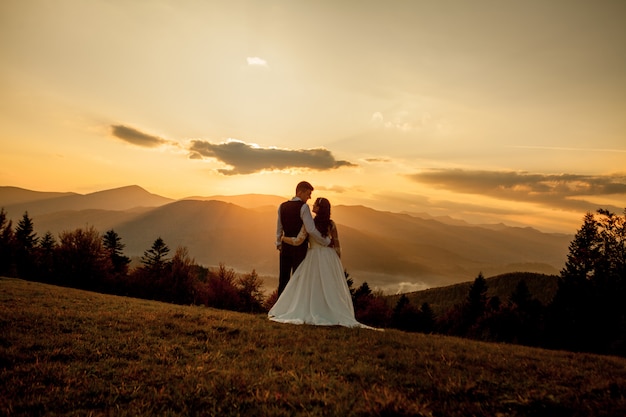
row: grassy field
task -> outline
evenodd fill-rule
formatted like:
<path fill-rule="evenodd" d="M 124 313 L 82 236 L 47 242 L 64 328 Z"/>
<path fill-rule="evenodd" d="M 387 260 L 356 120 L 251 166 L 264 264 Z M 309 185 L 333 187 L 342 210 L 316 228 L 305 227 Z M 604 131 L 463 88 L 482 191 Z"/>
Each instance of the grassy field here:
<path fill-rule="evenodd" d="M 0 278 L 0 414 L 8 416 L 69 415 L 154 416 L 218 415 L 223 416 L 288 416 L 292 415 L 367 416 L 626 416 L 626 359 L 477 342 L 448 337 L 406 333 L 390 330 L 380 332 L 372 330 L 288 325 L 269 322 L 264 315 L 243 314 L 200 307 L 179 306 L 68 289 L 14 279 Z"/>

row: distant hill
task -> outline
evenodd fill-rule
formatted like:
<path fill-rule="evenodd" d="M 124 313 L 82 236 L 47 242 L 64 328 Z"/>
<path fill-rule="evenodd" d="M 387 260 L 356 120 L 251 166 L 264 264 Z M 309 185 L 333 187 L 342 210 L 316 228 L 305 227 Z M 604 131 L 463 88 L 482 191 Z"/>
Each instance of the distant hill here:
<path fill-rule="evenodd" d="M 0 201 L 4 207 L 43 200 L 64 197 L 79 195 L 75 193 L 45 192 L 33 191 L 17 187 L 7 186 L 0 186 Z"/>
<path fill-rule="evenodd" d="M 122 211 L 140 207 L 157 207 L 175 201 L 175 200 L 153 194 L 138 186 L 135 185 L 96 192 L 83 195 L 74 193 L 42 193 L 18 189 L 14 187 L 0 187 L 0 206 L 5 208 L 11 219 L 20 219 L 27 210 L 31 216 L 70 210 L 78 210 L 93 209 Z"/>
<path fill-rule="evenodd" d="M 186 246 L 196 261 L 207 266 L 213 266 L 222 262 L 230 267 L 249 272 L 254 268 L 260 273 L 276 273 L 278 268 L 277 259 L 278 254 L 274 245 L 276 222 L 276 213 L 262 214 L 256 211 L 220 201 L 181 200 L 155 209 L 119 225 L 115 229 L 123 238 L 130 254 L 141 254 L 150 247 L 156 238 L 162 237 L 172 251 L 178 246 Z"/>
<path fill-rule="evenodd" d="M 270 208 L 275 212 L 276 212 L 278 205 L 287 200 L 287 198 L 272 195 L 254 194 L 245 194 L 243 195 L 232 195 L 234 196 L 217 195 L 205 197 L 197 197 L 199 196 L 185 198 L 185 200 L 216 201 L 221 201 L 234 204 L 246 208 Z"/>
<path fill-rule="evenodd" d="M 343 252 L 342 259 L 344 266 L 357 285 L 365 281 L 373 288 L 378 288 L 390 293 L 445 286 L 471 280 L 481 271 L 486 277 L 510 272 L 532 272 L 550 275 L 557 274 L 564 264 L 571 236 L 541 232 L 531 228 L 502 227 L 492 228 L 467 224 L 451 224 L 406 214 L 379 211 L 361 206 L 340 206 L 333 206 L 332 215 L 338 225 Z M 41 236 L 49 230 L 57 237 L 60 232 L 81 227 L 93 226 L 101 232 L 113 229 L 121 236 L 127 256 L 141 256 L 158 237 L 162 237 L 173 253 L 177 246 L 185 246 L 196 262 L 206 266 L 215 266 L 221 262 L 239 271 L 249 272 L 253 269 L 263 276 L 278 276 L 278 253 L 275 248 L 276 206 L 285 199 L 280 197 L 255 195 L 201 197 L 176 201 L 151 194 L 139 187 L 134 186 L 84 195 L 55 196 L 7 206 L 0 191 L 0 207 L 4 206 L 11 218 L 18 220 L 27 209 L 33 219 L 36 232 Z M 268 286 L 275 287 L 274 281 L 266 282 Z"/>
<path fill-rule="evenodd" d="M 357 253 L 366 255 L 360 257 L 358 261 L 369 268 L 373 262 L 384 263 L 386 271 L 394 271 L 396 276 L 413 273 L 413 279 L 406 280 L 414 284 L 425 283 L 422 288 L 431 287 L 433 280 L 445 285 L 459 282 L 461 276 L 471 279 L 482 271 L 485 276 L 492 276 L 508 272 L 534 272 L 548 274 L 557 274 L 564 264 L 571 235 L 544 233 L 531 228 L 504 227 L 495 229 L 478 226 L 445 224 L 432 219 L 423 219 L 404 214 L 383 212 L 360 206 L 338 206 L 333 208 L 333 217 L 341 227 L 342 243 L 348 252 L 355 247 Z M 345 234 L 346 227 L 359 231 L 354 234 Z"/>
<path fill-rule="evenodd" d="M 524 272 L 501 274 L 494 277 L 486 278 L 488 288 L 487 293 L 488 297 L 498 296 L 502 302 L 506 302 L 514 291 L 519 282 L 524 280 L 533 298 L 545 305 L 549 304 L 556 293 L 558 285 L 558 276 Z M 473 280 L 452 285 L 413 292 L 405 293 L 412 305 L 419 307 L 424 303 L 428 303 L 436 314 L 440 314 L 446 311 L 454 305 L 463 303 L 467 298 L 470 286 L 473 284 Z M 388 297 L 390 304 L 394 307 L 401 295 L 393 295 Z"/>

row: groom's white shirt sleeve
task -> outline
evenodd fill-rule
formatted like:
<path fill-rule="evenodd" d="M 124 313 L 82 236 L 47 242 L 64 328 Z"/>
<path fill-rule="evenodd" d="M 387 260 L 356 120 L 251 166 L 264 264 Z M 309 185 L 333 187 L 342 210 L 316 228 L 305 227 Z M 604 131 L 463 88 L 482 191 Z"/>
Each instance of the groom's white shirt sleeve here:
<path fill-rule="evenodd" d="M 280 210 L 280 204 L 278 208 L 277 222 L 276 239 L 275 244 L 278 249 L 281 246 L 282 242 L 283 227 L 281 219 Z"/>

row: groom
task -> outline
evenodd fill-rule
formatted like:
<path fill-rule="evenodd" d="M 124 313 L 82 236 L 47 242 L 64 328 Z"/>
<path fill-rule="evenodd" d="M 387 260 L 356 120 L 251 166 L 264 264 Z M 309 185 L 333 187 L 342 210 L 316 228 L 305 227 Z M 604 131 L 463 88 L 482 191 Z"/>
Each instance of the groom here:
<path fill-rule="evenodd" d="M 306 238 L 300 246 L 294 246 L 287 244 L 282 244 L 282 236 L 293 237 L 297 236 L 303 224 L 308 234 L 325 247 L 331 243 L 330 237 L 323 237 L 316 228 L 309 207 L 306 203 L 311 197 L 312 192 L 314 189 L 312 185 L 305 181 L 297 183 L 295 197 L 281 204 L 278 209 L 276 240 L 276 247 L 280 251 L 279 260 L 279 277 L 278 296 L 280 296 L 291 277 L 292 272 L 295 271 L 306 255 L 308 247 L 308 242 Z"/>

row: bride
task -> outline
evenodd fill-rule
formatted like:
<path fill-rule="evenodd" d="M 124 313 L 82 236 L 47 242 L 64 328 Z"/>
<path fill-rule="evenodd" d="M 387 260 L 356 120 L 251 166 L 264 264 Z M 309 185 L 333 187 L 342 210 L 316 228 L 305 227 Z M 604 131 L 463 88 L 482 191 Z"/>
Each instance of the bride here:
<path fill-rule="evenodd" d="M 309 239 L 309 248 L 305 258 L 296 270 L 280 296 L 268 314 L 269 319 L 277 322 L 294 324 L 335 325 L 371 328 L 358 322 L 355 318 L 351 295 L 347 284 L 343 267 L 340 258 L 341 252 L 336 225 L 330 218 L 330 202 L 324 198 L 319 198 L 315 201 L 312 212 L 316 213 L 314 220 L 316 227 L 324 237 L 330 235 L 332 239 L 332 245 L 324 248 L 313 239 Z M 296 238 L 282 236 L 282 241 L 287 244 L 298 245 L 308 238 L 304 225 Z"/>

